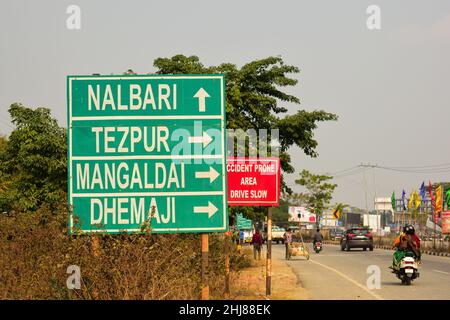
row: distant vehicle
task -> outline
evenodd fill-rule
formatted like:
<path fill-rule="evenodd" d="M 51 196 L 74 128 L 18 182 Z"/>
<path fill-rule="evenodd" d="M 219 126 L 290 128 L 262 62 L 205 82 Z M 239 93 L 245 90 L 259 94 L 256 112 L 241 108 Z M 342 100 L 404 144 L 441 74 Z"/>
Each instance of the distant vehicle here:
<path fill-rule="evenodd" d="M 353 248 L 362 248 L 365 252 L 368 247 L 370 251 L 373 251 L 373 238 L 372 234 L 368 228 L 360 227 L 356 228 L 351 228 L 346 231 L 344 236 L 341 241 L 341 250 L 344 251 L 344 250 L 349 251 Z"/>
<path fill-rule="evenodd" d="M 334 229 L 336 230 L 331 229 L 329 235 L 331 240 L 341 240 L 344 236 L 344 231 L 339 229 Z"/>
<path fill-rule="evenodd" d="M 272 226 L 272 241 L 275 241 L 277 244 L 281 242 L 282 243 L 284 244 L 284 234 L 286 231 L 286 229 L 276 226 Z M 264 232 L 263 239 L 264 242 L 267 241 L 267 232 L 268 231 Z"/>
<path fill-rule="evenodd" d="M 320 242 L 316 242 L 314 245 L 314 250 L 317 254 L 318 253 L 322 250 L 322 243 Z"/>
<path fill-rule="evenodd" d="M 401 280 L 402 284 L 410 285 L 413 280 L 419 277 L 418 264 L 413 252 L 406 252 L 404 257 L 401 259 L 400 263 L 393 268 L 393 273 Z"/>
<path fill-rule="evenodd" d="M 242 236 L 244 236 L 243 241 L 245 243 L 251 243 L 253 234 L 253 230 L 247 229 L 243 230 L 242 231 L 244 235 Z"/>

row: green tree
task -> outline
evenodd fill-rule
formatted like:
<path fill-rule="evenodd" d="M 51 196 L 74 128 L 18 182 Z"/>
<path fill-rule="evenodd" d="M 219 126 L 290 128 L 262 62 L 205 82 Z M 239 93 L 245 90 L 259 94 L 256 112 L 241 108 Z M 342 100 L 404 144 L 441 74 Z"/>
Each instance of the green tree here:
<path fill-rule="evenodd" d="M 331 176 L 323 175 L 317 175 L 313 174 L 307 170 L 303 170 L 300 174 L 300 178 L 294 181 L 298 184 L 306 188 L 306 192 L 304 193 L 305 201 L 306 206 L 309 210 L 317 215 L 317 217 L 321 217 L 325 209 L 327 209 L 332 198 L 332 194 L 337 185 L 329 182 L 332 178 Z"/>
<path fill-rule="evenodd" d="M 303 206 L 306 204 L 307 198 L 304 193 L 292 193 L 290 194 L 286 194 L 284 197 L 289 204 L 293 206 Z"/>
<path fill-rule="evenodd" d="M 7 138 L 5 136 L 1 135 L 0 136 L 0 154 L 6 149 L 7 143 Z"/>
<path fill-rule="evenodd" d="M 314 157 L 318 155 L 315 149 L 318 143 L 314 138 L 314 131 L 317 127 L 318 122 L 333 120 L 338 120 L 336 115 L 320 110 L 309 112 L 300 109 L 296 114 L 279 117 L 288 112 L 286 108 L 278 104 L 283 103 L 300 103 L 299 98 L 281 91 L 282 87 L 295 86 L 299 80 L 288 78 L 288 74 L 298 73 L 299 69 L 295 66 L 285 65 L 281 57 L 271 57 L 253 61 L 239 68 L 235 64 L 225 63 L 215 66 L 205 67 L 199 60 L 197 56 L 176 55 L 171 58 L 158 58 L 153 62 L 158 74 L 175 74 L 224 73 L 226 78 L 226 101 L 227 129 L 240 129 L 244 130 L 253 129 L 279 129 L 280 157 L 282 170 L 288 173 L 294 172 L 290 157 L 287 151 L 294 144 L 301 148 L 307 155 Z M 291 193 L 290 189 L 284 183 L 283 188 Z"/>
<path fill-rule="evenodd" d="M 13 209 L 20 210 L 35 210 L 44 202 L 51 206 L 56 205 L 64 198 L 67 187 L 67 152 L 66 129 L 59 127 L 56 120 L 51 117 L 50 110 L 46 108 L 38 108 L 34 110 L 27 108 L 20 104 L 15 103 L 10 106 L 9 111 L 13 123 L 16 127 L 11 134 L 5 146 L 0 149 L 0 210 L 5 211 Z"/>
<path fill-rule="evenodd" d="M 312 157 L 317 157 L 316 147 L 318 143 L 314 138 L 314 131 L 317 127 L 318 122 L 337 120 L 337 115 L 320 110 L 309 112 L 301 109 L 292 115 L 286 115 L 287 109 L 281 104 L 288 103 L 300 104 L 300 98 L 282 91 L 285 87 L 295 86 L 299 81 L 287 75 L 299 73 L 298 67 L 285 64 L 281 57 L 270 57 L 250 62 L 239 68 L 235 64 L 227 63 L 207 67 L 202 64 L 197 56 L 176 55 L 170 58 L 158 58 L 153 62 L 158 74 L 190 74 L 221 73 L 226 75 L 226 99 L 227 129 L 241 129 L 245 131 L 249 129 L 279 129 L 280 159 L 282 171 L 291 174 L 294 170 L 288 150 L 291 146 L 295 145 L 302 149 L 304 153 Z M 231 211 L 243 212 L 245 216 L 252 219 L 260 216 L 267 209 L 255 207 L 232 207 Z M 291 194 L 292 190 L 285 184 L 282 177 L 282 191 Z"/>
<path fill-rule="evenodd" d="M 280 202 L 278 207 L 273 207 L 272 212 L 272 219 L 275 225 L 276 224 L 287 224 L 288 222 L 289 216 L 288 212 L 289 202 L 284 199 L 280 198 Z"/>

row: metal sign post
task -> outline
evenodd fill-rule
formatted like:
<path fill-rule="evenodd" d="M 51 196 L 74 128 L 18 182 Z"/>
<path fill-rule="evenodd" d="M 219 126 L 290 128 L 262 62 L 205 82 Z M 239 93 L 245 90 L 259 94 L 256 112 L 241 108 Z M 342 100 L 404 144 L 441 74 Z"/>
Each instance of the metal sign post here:
<path fill-rule="evenodd" d="M 268 232 L 267 230 L 268 235 L 267 242 L 267 252 L 266 271 L 266 295 L 268 298 L 271 294 L 271 287 L 272 265 L 272 207 L 269 207 L 268 210 L 267 224 Z"/>
<path fill-rule="evenodd" d="M 202 232 L 201 237 L 201 242 L 202 260 L 201 281 L 201 300 L 209 300 L 209 294 L 208 273 L 208 266 L 209 244 L 209 238 L 208 234 Z"/>
<path fill-rule="evenodd" d="M 225 287 L 224 294 L 225 298 L 229 298 L 230 296 L 230 241 L 230 235 L 228 231 L 226 234 L 225 232 Z"/>

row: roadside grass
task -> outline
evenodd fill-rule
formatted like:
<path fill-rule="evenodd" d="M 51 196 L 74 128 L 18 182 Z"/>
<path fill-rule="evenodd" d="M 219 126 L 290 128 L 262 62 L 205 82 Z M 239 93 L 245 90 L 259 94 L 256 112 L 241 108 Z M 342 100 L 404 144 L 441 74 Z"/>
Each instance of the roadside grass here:
<path fill-rule="evenodd" d="M 98 248 L 93 248 L 94 236 L 85 235 L 76 237 L 68 235 L 66 206 L 63 202 L 59 208 L 53 211 L 48 207 L 44 207 L 35 212 L 16 212 L 0 214 L 0 299 L 174 299 L 182 299 L 186 300 L 199 299 L 200 294 L 201 256 L 200 235 L 196 234 L 176 234 L 172 235 L 144 234 L 127 235 L 127 234 L 95 236 L 98 240 Z M 208 275 L 211 299 L 223 299 L 225 263 L 223 234 L 210 234 L 210 246 Z M 230 261 L 232 280 L 236 278 L 239 270 L 249 265 L 248 257 L 231 250 Z M 80 266 L 81 276 L 81 289 L 68 290 L 66 283 L 68 277 L 67 268 L 72 265 Z"/>
<path fill-rule="evenodd" d="M 238 300 L 266 300 L 266 250 L 263 251 L 261 260 L 254 260 L 253 255 L 253 251 L 251 246 L 245 246 L 242 250 L 242 254 L 251 260 L 251 265 L 235 275 L 232 288 L 232 298 Z M 272 275 L 270 300 L 303 300 L 310 299 L 310 296 L 306 289 L 303 288 L 292 269 L 284 261 L 274 258 L 272 261 Z"/>

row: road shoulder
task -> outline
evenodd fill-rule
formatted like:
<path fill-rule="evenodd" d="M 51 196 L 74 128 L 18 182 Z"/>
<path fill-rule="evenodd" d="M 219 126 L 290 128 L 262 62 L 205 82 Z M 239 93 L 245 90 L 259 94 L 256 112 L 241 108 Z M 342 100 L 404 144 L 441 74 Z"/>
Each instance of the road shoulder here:
<path fill-rule="evenodd" d="M 252 260 L 251 267 L 241 270 L 235 277 L 232 282 L 232 299 L 239 300 L 247 300 L 249 299 L 262 300 L 266 299 L 265 295 L 266 285 L 266 258 L 259 260 Z M 273 256 L 272 265 L 272 293 L 269 300 L 305 300 L 310 299 L 310 295 L 308 291 L 302 287 L 298 278 L 290 266 L 283 260 Z M 248 255 L 252 254 L 250 248 L 245 248 L 242 253 Z"/>

